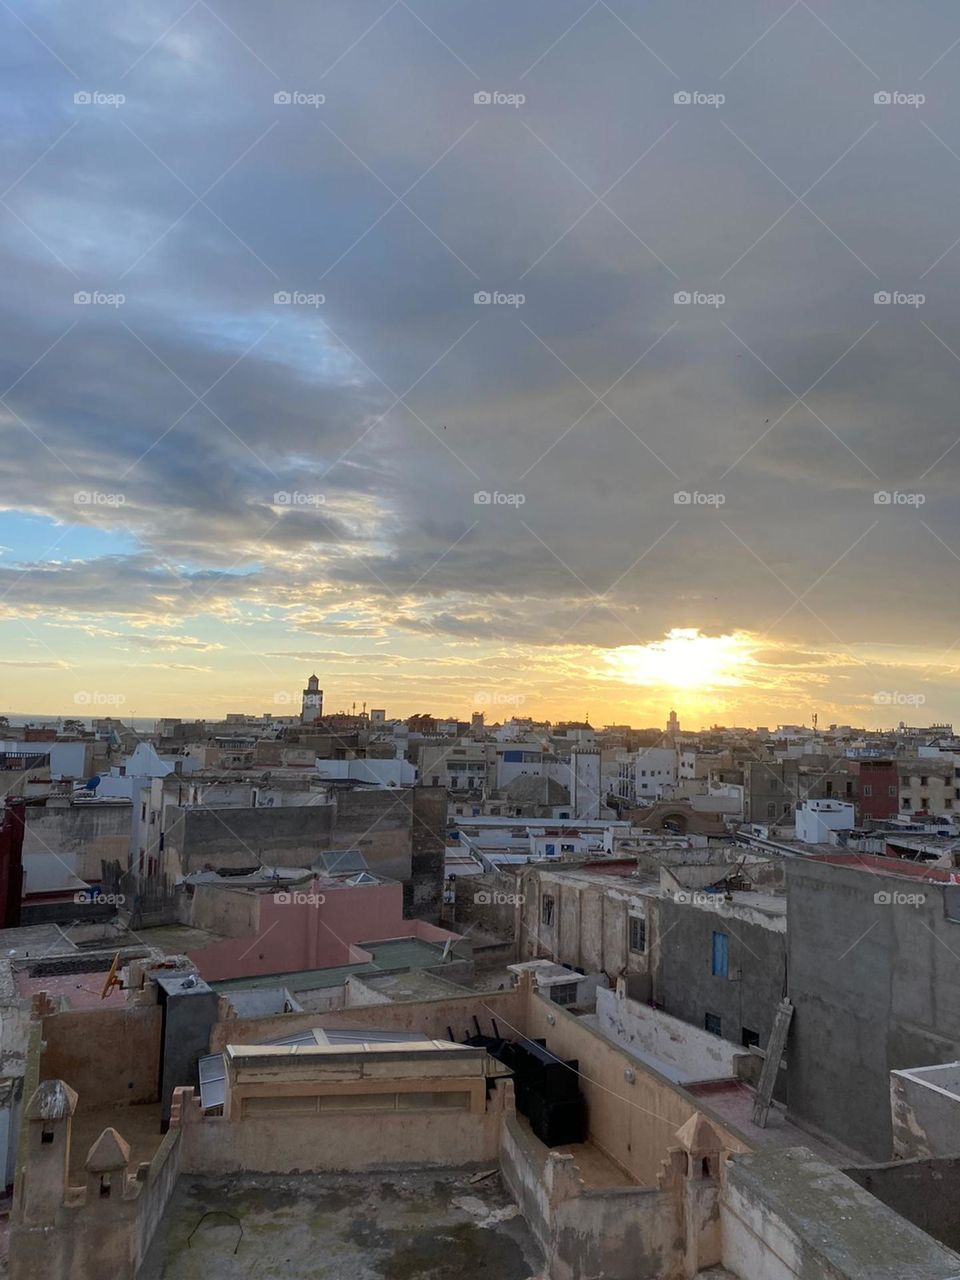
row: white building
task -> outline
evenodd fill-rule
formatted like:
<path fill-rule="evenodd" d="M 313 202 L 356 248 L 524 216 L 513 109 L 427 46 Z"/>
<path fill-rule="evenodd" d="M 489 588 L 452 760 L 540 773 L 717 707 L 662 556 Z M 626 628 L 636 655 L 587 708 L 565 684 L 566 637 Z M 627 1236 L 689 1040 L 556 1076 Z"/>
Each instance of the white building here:
<path fill-rule="evenodd" d="M 802 842 L 815 844 L 824 843 L 835 843 L 831 833 L 843 830 L 849 830 L 855 827 L 855 805 L 829 799 L 814 799 L 806 801 L 796 808 L 795 823 L 796 838 Z"/>

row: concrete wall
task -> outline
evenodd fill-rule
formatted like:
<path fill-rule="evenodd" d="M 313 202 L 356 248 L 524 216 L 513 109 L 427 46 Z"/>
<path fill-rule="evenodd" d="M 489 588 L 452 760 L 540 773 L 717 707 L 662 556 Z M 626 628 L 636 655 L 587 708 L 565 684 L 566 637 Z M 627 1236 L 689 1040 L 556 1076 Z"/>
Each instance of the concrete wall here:
<path fill-rule="evenodd" d="M 596 994 L 596 1010 L 599 1030 L 631 1053 L 644 1057 L 651 1057 L 675 1070 L 681 1082 L 727 1079 L 738 1075 L 737 1062 L 744 1057 L 731 1043 L 660 1011 L 625 996 L 622 986 L 618 991 L 599 989 Z"/>
<path fill-rule="evenodd" d="M 703 1030 L 707 1012 L 720 1016 L 723 1039 L 741 1045 L 743 1028 L 758 1032 L 761 1046 L 766 1044 L 784 988 L 786 973 L 785 918 L 781 916 L 771 921 L 759 911 L 703 907 L 666 896 L 660 902 L 661 947 L 653 994 L 666 1012 Z M 728 972 L 726 978 L 712 974 L 712 941 L 714 931 L 728 935 Z"/>
<path fill-rule="evenodd" d="M 85 1109 L 108 1105 L 123 1106 L 157 1101 L 158 1092 L 162 1015 L 159 1005 L 147 1006 L 127 1006 L 52 1014 L 43 1019 L 43 1037 L 46 1045 L 40 1064 L 40 1080 L 61 1079 L 77 1092 Z"/>
<path fill-rule="evenodd" d="M 658 900 L 648 894 L 622 886 L 616 882 L 596 883 L 538 868 L 525 868 L 520 877 L 520 890 L 523 895 L 518 952 L 521 959 L 548 957 L 559 963 L 581 968 L 589 972 L 605 972 L 612 983 L 622 973 L 650 976 L 659 934 Z M 628 919 L 630 915 L 642 916 L 647 924 L 646 953 L 629 951 Z M 546 896 L 553 899 L 553 919 L 551 924 L 544 923 L 543 900 Z"/>
<path fill-rule="evenodd" d="M 845 1168 L 846 1175 L 894 1211 L 949 1248 L 960 1250 L 960 1217 L 956 1211 L 960 1199 L 960 1156 L 940 1159 L 910 1159 L 866 1167 Z"/>
<path fill-rule="evenodd" d="M 171 1129 L 164 1137 L 147 1170 L 137 1204 L 136 1233 L 135 1242 L 137 1267 L 142 1262 L 163 1216 L 180 1174 L 182 1165 L 182 1144 L 179 1130 Z"/>
<path fill-rule="evenodd" d="M 744 1280 L 901 1280 L 954 1280 L 960 1272 L 960 1258 L 898 1216 L 839 1171 L 829 1167 L 802 1147 L 783 1151 L 734 1157 L 726 1162 L 721 1206 L 722 1264 Z"/>
<path fill-rule="evenodd" d="M 251 1117 L 237 1120 L 201 1116 L 193 1090 L 184 1090 L 179 1121 L 183 1142 L 183 1171 L 194 1174 L 254 1173 L 363 1172 L 380 1169 L 461 1167 L 497 1161 L 503 1117 L 513 1111 L 513 1088 L 511 1080 L 495 1085 L 483 1111 L 431 1111 L 363 1112 L 289 1115 L 277 1114 L 263 1119 Z"/>
<path fill-rule="evenodd" d="M 109 805 L 83 805 L 27 807 L 23 854 L 77 854 L 76 873 L 84 880 L 99 881 L 101 876 L 101 860 L 118 861 L 126 867 L 128 857 L 131 827 L 132 806 L 127 804 Z"/>
<path fill-rule="evenodd" d="M 447 1039 L 447 1026 L 451 1027 L 457 1040 L 474 1033 L 472 1016 L 476 1011 L 484 1033 L 490 1033 L 490 1017 L 496 1017 L 503 1035 L 524 1034 L 526 1020 L 524 991 L 519 988 L 507 991 L 488 993 L 471 993 L 464 997 L 400 1003 L 362 1008 L 340 1009 L 330 1013 L 282 1014 L 264 1018 L 220 1021 L 211 1030 L 210 1053 L 221 1052 L 228 1043 L 249 1044 L 293 1034 L 316 1027 L 369 1027 L 390 1030 L 407 1030 L 420 1032 L 432 1038 Z"/>
<path fill-rule="evenodd" d="M 960 1153 L 960 1062 L 941 1066 L 905 1071 L 892 1071 L 890 1077 L 893 1154 L 902 1159 L 924 1156 L 944 1156 Z"/>
<path fill-rule="evenodd" d="M 675 1145 L 677 1130 L 700 1109 L 695 1099 L 654 1070 L 637 1068 L 636 1060 L 570 1013 L 538 995 L 532 995 L 528 1005 L 527 1034 L 532 1038 L 546 1038 L 547 1050 L 564 1060 L 579 1059 L 581 1073 L 579 1084 L 587 1102 L 588 1139 L 642 1186 L 655 1187 L 662 1160 L 670 1147 Z M 726 1150 L 741 1151 L 748 1149 L 741 1139 L 711 1118 Z M 628 1083 L 624 1073 L 629 1069 L 635 1073 L 634 1083 Z"/>
<path fill-rule="evenodd" d="M 455 899 L 453 908 L 447 907 L 448 917 L 459 927 L 471 926 L 491 935 L 512 941 L 517 931 L 518 917 L 517 901 L 520 893 L 519 879 L 515 874 L 494 872 L 480 875 L 461 876 L 456 879 L 454 889 Z"/>
<path fill-rule="evenodd" d="M 600 1189 L 585 1187 L 573 1156 L 548 1151 L 516 1117 L 508 1117 L 504 1122 L 499 1164 L 506 1184 L 545 1255 L 545 1273 L 552 1280 L 590 1280 L 601 1275 L 606 1280 L 661 1280 L 672 1273 L 681 1252 L 678 1200 L 673 1193 L 629 1186 Z"/>
<path fill-rule="evenodd" d="M 251 867 L 260 862 L 283 867 L 308 867 L 323 851 L 332 847 L 333 806 L 323 805 L 283 808 L 207 808 L 187 809 L 168 804 L 164 812 L 165 847 L 164 868 L 167 875 L 173 877 L 207 869 Z"/>
<path fill-rule="evenodd" d="M 787 1047 L 789 1108 L 803 1123 L 832 1134 L 851 1148 L 875 1160 L 888 1160 L 892 1154 L 889 1071 L 954 1061 L 960 1056 L 960 987 L 957 956 L 960 951 L 960 924 L 946 919 L 942 886 L 908 877 L 793 858 L 788 862 L 789 994 L 796 1010 Z"/>

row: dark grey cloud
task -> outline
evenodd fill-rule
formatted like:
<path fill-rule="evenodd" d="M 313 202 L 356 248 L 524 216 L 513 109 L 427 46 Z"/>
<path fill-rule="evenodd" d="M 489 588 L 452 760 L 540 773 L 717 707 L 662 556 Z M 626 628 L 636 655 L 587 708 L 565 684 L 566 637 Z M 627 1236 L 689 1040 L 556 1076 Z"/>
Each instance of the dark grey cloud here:
<path fill-rule="evenodd" d="M 461 3 L 198 4 L 182 17 L 179 4 L 52 6 L 20 0 L 1 17 L 5 120 L 0 155 L 4 342 L 0 351 L 0 504 L 129 538 L 139 549 L 80 562 L 38 563 L 0 570 L 6 608 L 163 617 L 239 605 L 278 609 L 293 632 L 444 637 L 535 644 L 636 644 L 676 627 L 770 632 L 769 641 L 854 645 L 873 633 L 892 643 L 953 641 L 949 599 L 960 549 L 957 508 L 960 249 L 953 214 L 960 188 L 956 13 L 944 0 L 910 14 L 895 4 L 703 4 Z M 878 90 L 925 93 L 923 107 L 874 105 Z M 76 91 L 124 92 L 123 106 L 74 105 Z M 525 93 L 523 107 L 474 105 L 475 92 Z M 677 91 L 723 92 L 721 108 L 674 103 Z M 273 104 L 277 91 L 326 94 L 323 107 Z M 926 294 L 922 307 L 874 304 L 880 290 Z M 524 294 L 522 306 L 474 305 L 477 290 Z M 725 294 L 723 306 L 675 305 L 678 290 Z M 677 505 L 676 492 L 722 493 L 720 509 Z M 876 491 L 922 493 L 923 506 L 874 503 Z M 73 303 L 79 291 L 124 294 L 122 306 Z M 274 303 L 277 291 L 325 295 L 322 305 Z M 523 505 L 476 504 L 476 492 L 522 494 Z M 122 504 L 77 504 L 77 492 L 121 493 Z"/>

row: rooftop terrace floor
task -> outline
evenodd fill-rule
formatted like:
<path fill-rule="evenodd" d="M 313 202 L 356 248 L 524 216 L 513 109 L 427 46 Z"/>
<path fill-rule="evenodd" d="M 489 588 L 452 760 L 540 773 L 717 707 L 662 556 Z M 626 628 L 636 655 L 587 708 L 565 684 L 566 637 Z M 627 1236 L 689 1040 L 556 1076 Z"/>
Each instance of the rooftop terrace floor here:
<path fill-rule="evenodd" d="M 543 1261 L 523 1218 L 496 1174 L 472 1183 L 469 1171 L 419 1171 L 356 1175 L 282 1176 L 248 1175 L 218 1179 L 182 1176 L 139 1275 L 141 1280 L 281 1280 L 309 1280 L 330 1275 L 338 1280 L 459 1280 L 486 1275 L 501 1280 L 525 1280 L 540 1273 Z"/>

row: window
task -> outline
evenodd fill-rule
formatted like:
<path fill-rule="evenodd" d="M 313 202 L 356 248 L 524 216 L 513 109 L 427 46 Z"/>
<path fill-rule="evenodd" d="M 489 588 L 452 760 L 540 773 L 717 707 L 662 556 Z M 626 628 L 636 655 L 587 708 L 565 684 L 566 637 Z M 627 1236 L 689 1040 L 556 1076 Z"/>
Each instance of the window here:
<path fill-rule="evenodd" d="M 745 1047 L 750 1047 L 755 1046 L 759 1047 L 760 1041 L 759 1033 L 747 1027 L 742 1027 L 741 1040 L 741 1044 Z"/>
<path fill-rule="evenodd" d="M 909 796 L 904 796 L 902 802 L 902 808 L 908 811 L 911 807 L 911 800 Z"/>
<path fill-rule="evenodd" d="M 563 1006 L 570 1006 L 576 1004 L 577 994 L 577 982 L 572 982 L 553 985 L 550 989 L 550 997 L 553 1002 Z"/>
<path fill-rule="evenodd" d="M 554 897 L 547 895 L 542 898 L 541 909 L 541 923 L 546 926 L 552 926 L 554 917 Z"/>
<path fill-rule="evenodd" d="M 712 976 L 728 977 L 728 935 L 722 932 L 714 931 L 712 935 Z"/>
<path fill-rule="evenodd" d="M 545 852 L 547 856 L 555 855 L 556 851 L 556 846 L 552 843 L 547 843 L 545 846 Z"/>
<path fill-rule="evenodd" d="M 767 817 L 772 818 L 776 816 L 776 807 L 775 803 L 771 801 L 767 805 Z"/>
<path fill-rule="evenodd" d="M 898 789 L 896 785 L 890 785 L 888 788 L 888 795 L 891 797 L 896 797 L 898 793 Z"/>
<path fill-rule="evenodd" d="M 629 947 L 630 951 L 642 954 L 646 949 L 646 919 L 641 917 L 631 916 L 629 920 Z"/>
<path fill-rule="evenodd" d="M 54 1130 L 47 1128 L 43 1128 L 41 1131 L 41 1144 L 52 1144 L 54 1141 Z"/>
<path fill-rule="evenodd" d="M 926 775 L 920 775 L 920 785 L 923 787 L 927 786 L 929 782 L 929 777 Z"/>
<path fill-rule="evenodd" d="M 863 797 L 872 797 L 873 792 L 872 785 L 866 783 L 863 787 Z"/>
<path fill-rule="evenodd" d="M 718 1036 L 722 1036 L 722 1020 L 720 1016 L 709 1012 L 706 1012 L 704 1022 L 705 1030 Z"/>

